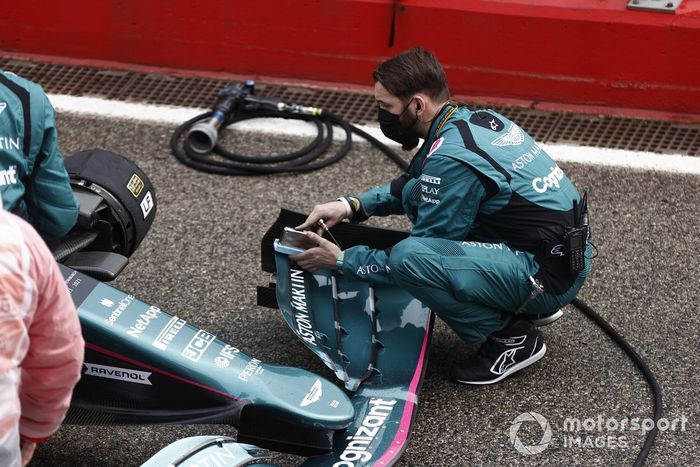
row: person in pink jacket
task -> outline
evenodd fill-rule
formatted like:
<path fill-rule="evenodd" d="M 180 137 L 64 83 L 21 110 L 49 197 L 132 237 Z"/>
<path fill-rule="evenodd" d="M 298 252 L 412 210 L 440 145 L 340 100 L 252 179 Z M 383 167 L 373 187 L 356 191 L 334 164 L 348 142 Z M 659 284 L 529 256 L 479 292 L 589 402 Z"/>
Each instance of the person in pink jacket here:
<path fill-rule="evenodd" d="M 57 430 L 67 411 L 73 389 L 79 378 L 83 359 L 84 345 L 77 313 L 59 269 L 50 252 L 36 231 L 21 218 L 0 209 L 0 466 L 24 466 L 30 461 L 37 443 L 47 439 Z"/>

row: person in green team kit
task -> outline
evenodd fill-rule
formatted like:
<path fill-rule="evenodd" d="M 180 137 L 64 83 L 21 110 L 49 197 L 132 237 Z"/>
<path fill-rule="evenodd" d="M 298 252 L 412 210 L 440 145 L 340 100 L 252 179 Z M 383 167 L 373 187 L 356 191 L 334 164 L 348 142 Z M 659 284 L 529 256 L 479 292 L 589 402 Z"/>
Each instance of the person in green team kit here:
<path fill-rule="evenodd" d="M 31 223 L 45 241 L 57 239 L 65 235 L 76 223 L 79 212 L 79 204 L 73 193 L 62 155 L 58 149 L 54 110 L 42 88 L 37 84 L 8 72 L 0 71 L 0 194 L 4 209 L 18 215 Z"/>
<path fill-rule="evenodd" d="M 590 270 L 587 203 L 553 159 L 519 126 L 492 110 L 473 111 L 452 103 L 443 68 L 431 51 L 414 47 L 376 66 L 374 96 L 378 105 L 378 118 L 383 134 L 409 150 L 417 146 L 420 137 L 425 140 L 405 173 L 383 186 L 316 206 L 299 229 L 315 229 L 306 233 L 318 246 L 291 257 L 303 269 L 338 268 L 343 274 L 362 281 L 397 285 L 427 305 L 476 351 L 454 367 L 453 378 L 464 384 L 492 384 L 539 360 L 547 352 L 542 334 L 533 324 L 533 319 L 551 316 L 575 297 Z M 394 214 L 405 214 L 413 224 L 410 236 L 387 251 L 357 245 L 343 251 L 320 236 L 319 221 L 324 220 L 328 228 L 347 218 L 354 222 Z"/>

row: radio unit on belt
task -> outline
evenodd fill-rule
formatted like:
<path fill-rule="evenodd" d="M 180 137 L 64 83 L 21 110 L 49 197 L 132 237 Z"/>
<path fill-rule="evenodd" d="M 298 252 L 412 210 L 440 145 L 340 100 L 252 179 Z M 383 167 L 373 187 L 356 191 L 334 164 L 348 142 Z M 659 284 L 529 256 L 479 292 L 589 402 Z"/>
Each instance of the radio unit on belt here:
<path fill-rule="evenodd" d="M 567 230 L 564 236 L 565 254 L 569 261 L 569 266 L 572 273 L 578 272 L 584 269 L 585 265 L 585 259 L 584 255 L 589 233 L 588 219 L 587 198 L 587 192 L 584 192 L 580 205 L 574 200 L 573 205 L 574 227 Z"/>

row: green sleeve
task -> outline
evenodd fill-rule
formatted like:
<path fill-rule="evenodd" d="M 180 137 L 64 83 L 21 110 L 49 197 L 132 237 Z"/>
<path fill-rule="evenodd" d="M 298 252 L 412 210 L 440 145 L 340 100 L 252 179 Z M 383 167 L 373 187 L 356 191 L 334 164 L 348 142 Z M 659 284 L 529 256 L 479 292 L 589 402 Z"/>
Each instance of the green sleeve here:
<path fill-rule="evenodd" d="M 360 200 L 361 206 L 357 218 L 353 217 L 353 220 L 360 221 L 364 220 L 373 215 L 384 216 L 395 214 L 404 214 L 404 209 L 402 203 L 402 191 L 406 181 L 410 178 L 408 174 L 405 174 L 380 187 L 375 187 L 356 196 Z"/>
<path fill-rule="evenodd" d="M 386 251 L 382 250 L 372 249 L 366 246 L 355 246 L 344 250 L 342 266 L 341 270 L 344 274 L 357 280 L 379 284 L 395 285 L 395 281 L 389 272 L 388 262 L 389 256 Z"/>
<path fill-rule="evenodd" d="M 414 226 L 410 235 L 420 237 L 431 237 L 455 240 L 465 240 L 473 224 L 478 213 L 480 204 L 487 194 L 482 182 L 473 170 L 466 164 L 447 156 L 435 154 L 427 159 L 420 177 L 420 197 Z"/>
<path fill-rule="evenodd" d="M 35 117 L 34 125 L 39 125 L 40 131 L 33 132 L 33 136 L 42 138 L 41 146 L 34 162 L 25 199 L 32 224 L 46 240 L 58 238 L 64 235 L 75 225 L 79 211 L 79 204 L 71 189 L 69 176 L 65 168 L 63 158 L 58 148 L 54 111 L 46 95 L 42 93 L 43 105 L 31 107 L 43 111 Z"/>

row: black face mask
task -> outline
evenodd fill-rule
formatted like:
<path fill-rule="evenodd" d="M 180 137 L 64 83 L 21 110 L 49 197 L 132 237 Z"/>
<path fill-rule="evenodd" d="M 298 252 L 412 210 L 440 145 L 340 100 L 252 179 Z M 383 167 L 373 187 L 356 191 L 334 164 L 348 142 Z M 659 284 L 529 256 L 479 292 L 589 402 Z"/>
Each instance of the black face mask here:
<path fill-rule="evenodd" d="M 413 129 L 417 120 L 417 114 L 413 124 L 409 127 L 404 125 L 401 121 L 401 116 L 405 113 L 413 99 L 411 99 L 400 115 L 394 114 L 382 108 L 378 108 L 378 119 L 382 133 L 388 138 L 402 145 L 403 150 L 410 150 L 415 148 L 418 144 L 419 140 L 419 136 Z"/>

